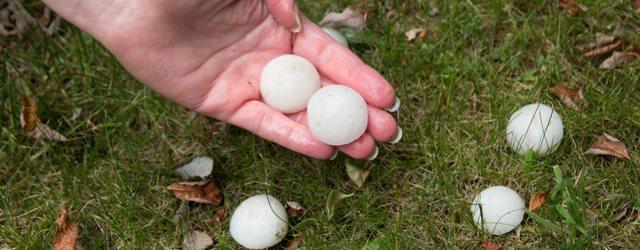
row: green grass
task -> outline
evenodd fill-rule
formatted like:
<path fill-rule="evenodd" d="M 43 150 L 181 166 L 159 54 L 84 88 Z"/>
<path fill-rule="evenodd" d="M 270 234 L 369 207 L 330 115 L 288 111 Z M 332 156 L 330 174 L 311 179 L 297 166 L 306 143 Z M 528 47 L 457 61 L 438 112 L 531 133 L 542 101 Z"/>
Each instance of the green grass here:
<path fill-rule="evenodd" d="M 184 233 L 198 228 L 216 236 L 218 249 L 238 248 L 228 233 L 228 216 L 219 227 L 211 222 L 216 207 L 193 205 L 184 218 L 175 224 L 171 219 L 179 204 L 165 187 L 178 180 L 172 170 L 195 156 L 209 156 L 215 160 L 214 178 L 221 183 L 225 197 L 225 207 L 231 210 L 245 198 L 266 191 L 283 201 L 292 200 L 301 203 L 308 211 L 304 217 L 293 219 L 288 238 L 297 232 L 305 232 L 303 246 L 314 249 L 359 248 L 376 238 L 397 249 L 434 248 L 478 248 L 485 239 L 513 248 L 550 248 L 575 247 L 628 249 L 640 245 L 640 223 L 613 221 L 621 206 L 640 207 L 640 60 L 634 60 L 609 71 L 597 69 L 603 58 L 583 58 L 574 47 L 592 42 L 597 32 L 613 33 L 608 27 L 621 24 L 627 44 L 640 42 L 640 15 L 632 12 L 630 0 L 578 1 L 589 9 L 580 16 L 568 17 L 553 1 L 397 1 L 392 7 L 398 14 L 395 20 L 386 20 L 384 0 L 359 5 L 369 9 L 368 27 L 361 33 L 348 32 L 354 51 L 391 81 L 403 103 L 396 117 L 406 134 L 399 146 L 381 145 L 380 157 L 372 162 L 353 161 L 341 155 L 336 161 L 318 161 L 305 158 L 244 131 L 201 116 L 189 123 L 188 112 L 143 87 L 95 40 L 67 24 L 51 38 L 34 29 L 20 37 L 0 38 L 0 88 L 2 113 L 0 136 L 0 246 L 36 249 L 50 248 L 55 234 L 55 218 L 59 204 L 66 203 L 80 224 L 80 242 L 88 249 L 121 248 L 180 248 Z M 493 185 L 508 185 L 527 199 L 537 190 L 551 191 L 557 181 L 551 166 L 559 164 L 581 214 L 598 214 L 587 240 L 578 243 L 526 216 L 518 236 L 513 232 L 497 238 L 475 228 L 471 220 L 470 201 L 480 190 Z M 531 101 L 552 105 L 563 117 L 566 136 L 555 154 L 528 161 L 509 150 L 503 135 L 509 114 Z M 21 134 L 18 118 L 20 93 L 29 93 L 38 101 L 40 118 L 74 140 L 67 142 L 36 141 Z M 631 161 L 582 154 L 604 132 L 621 139 L 629 149 Z M 590 105 L 580 112 L 566 107 L 547 90 L 556 85 L 581 86 Z M 339 11 L 352 1 L 299 1 L 300 9 L 314 21 L 319 21 L 327 10 Z M 344 167 L 346 161 L 372 170 L 366 185 L 359 189 L 349 182 Z M 327 221 L 323 202 L 333 189 L 355 195 L 340 202 L 332 219 Z M 560 194 L 536 213 L 560 226 L 563 218 L 554 208 L 564 201 Z M 415 27 L 426 27 L 429 39 L 406 43 L 403 32 Z M 76 108 L 83 108 L 79 119 L 70 123 L 68 119 Z M 435 17 L 427 14 L 433 5 L 441 10 Z M 42 150 L 47 151 L 32 161 L 30 157 Z M 28 5 L 28 9 L 38 8 L 40 2 Z"/>

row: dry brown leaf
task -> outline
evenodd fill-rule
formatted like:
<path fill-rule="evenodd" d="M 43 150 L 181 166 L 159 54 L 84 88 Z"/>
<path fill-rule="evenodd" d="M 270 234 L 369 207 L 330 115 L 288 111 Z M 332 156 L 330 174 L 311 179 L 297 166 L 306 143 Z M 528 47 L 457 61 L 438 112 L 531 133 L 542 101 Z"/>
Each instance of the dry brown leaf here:
<path fill-rule="evenodd" d="M 342 13 L 331 12 L 326 15 L 319 23 L 320 26 L 324 27 L 337 29 L 342 28 L 350 28 L 358 30 L 362 30 L 366 24 L 366 18 L 367 14 L 365 10 L 351 6 L 346 7 Z"/>
<path fill-rule="evenodd" d="M 30 24 L 36 23 L 36 20 L 25 10 L 20 1 L 16 0 L 6 0 L 6 7 L 0 10 L 0 35 L 6 36 L 17 35 L 23 33 Z"/>
<path fill-rule="evenodd" d="M 621 44 L 621 40 L 620 37 L 616 36 L 604 36 L 600 38 L 597 38 L 596 44 L 596 48 L 587 52 L 583 54 L 583 56 L 588 57 L 593 57 L 605 54 L 607 53 Z"/>
<path fill-rule="evenodd" d="M 57 226 L 54 245 L 54 249 L 59 250 L 75 250 L 76 248 L 78 233 L 79 232 L 77 223 L 69 218 L 68 211 L 63 204 L 61 205 L 59 211 L 58 216 L 56 220 L 56 226 Z"/>
<path fill-rule="evenodd" d="M 416 38 L 420 39 L 424 38 L 427 32 L 428 31 L 424 28 L 415 28 L 405 32 L 405 35 L 407 39 L 407 41 L 411 41 L 416 39 Z"/>
<path fill-rule="evenodd" d="M 213 239 L 206 232 L 198 231 L 193 231 L 185 235 L 183 242 L 183 250 L 202 250 L 209 249 L 214 243 Z"/>
<path fill-rule="evenodd" d="M 536 192 L 531 198 L 529 202 L 529 207 L 527 208 L 531 211 L 534 211 L 543 206 L 547 201 L 548 197 L 548 193 L 544 191 L 538 191 L 540 192 Z"/>
<path fill-rule="evenodd" d="M 559 0 L 559 3 L 560 5 L 570 17 L 571 16 L 578 14 L 583 11 L 581 7 L 574 1 L 576 0 Z"/>
<path fill-rule="evenodd" d="M 502 250 L 503 248 L 503 247 L 496 243 L 489 241 L 483 241 L 482 246 L 483 249 L 486 250 Z"/>
<path fill-rule="evenodd" d="M 613 43 L 615 41 L 621 39 L 617 36 L 612 35 L 608 35 L 601 33 L 596 33 L 596 41 L 592 43 L 589 44 L 590 48 L 599 47 L 605 46 L 605 45 Z"/>
<path fill-rule="evenodd" d="M 632 208 L 623 208 L 616 216 L 615 215 L 613 219 L 615 222 L 630 221 L 634 221 L 639 215 L 640 217 L 640 210 Z"/>
<path fill-rule="evenodd" d="M 21 111 L 21 129 L 23 133 L 27 133 L 33 131 L 36 127 L 38 122 L 38 118 L 36 113 L 37 109 L 37 105 L 35 101 L 30 96 L 26 95 L 21 95 L 21 106 L 22 104 Z"/>
<path fill-rule="evenodd" d="M 558 96 L 565 105 L 574 109 L 578 110 L 578 109 L 586 107 L 588 104 L 584 99 L 583 93 L 581 88 L 570 88 L 562 86 L 556 86 L 551 89 L 551 93 L 552 92 Z"/>
<path fill-rule="evenodd" d="M 636 12 L 640 12 L 640 0 L 636 0 L 634 3 L 634 9 Z"/>
<path fill-rule="evenodd" d="M 35 139 L 41 139 L 41 138 L 58 141 L 63 141 L 61 142 L 67 141 L 69 140 L 65 136 L 48 126 L 48 125 L 38 122 L 36 127 L 37 128 L 27 134 L 28 136 Z"/>
<path fill-rule="evenodd" d="M 227 209 L 225 208 L 221 208 L 217 210 L 216 209 L 214 220 L 217 225 L 223 224 L 222 223 L 226 215 L 227 211 Z"/>
<path fill-rule="evenodd" d="M 616 138 L 609 135 L 605 133 L 604 135 L 599 137 L 598 140 L 591 144 L 589 149 L 584 154 L 604 155 L 608 155 L 613 156 L 620 158 L 626 159 L 630 159 L 625 144 Z"/>
<path fill-rule="evenodd" d="M 203 181 L 191 182 L 185 182 L 173 183 L 167 188 L 175 193 L 173 194 L 179 199 L 188 201 L 192 201 L 202 203 L 211 204 L 215 206 L 221 205 L 223 201 L 223 197 L 222 193 L 214 181 L 208 180 Z"/>
<path fill-rule="evenodd" d="M 637 57 L 640 55 L 636 52 L 629 51 L 627 52 L 620 52 L 616 51 L 600 65 L 600 69 L 611 69 L 631 58 Z"/>
<path fill-rule="evenodd" d="M 434 7 L 430 9 L 428 13 L 430 16 L 434 16 L 438 14 L 439 13 L 439 9 L 436 7 Z"/>
<path fill-rule="evenodd" d="M 288 243 L 285 248 L 287 250 L 292 250 L 297 249 L 299 248 L 302 241 L 303 235 L 302 233 L 298 233 L 294 235 L 294 239 L 288 242 Z"/>
<path fill-rule="evenodd" d="M 22 108 L 21 106 L 20 117 L 21 131 L 26 134 L 30 137 L 36 139 L 41 139 L 41 138 L 59 141 L 68 141 L 68 139 L 63 135 L 45 124 L 41 123 L 36 113 L 37 109 L 37 104 L 31 97 L 26 95 L 22 95 L 21 100 Z"/>
<path fill-rule="evenodd" d="M 291 217 L 297 217 L 301 216 L 306 212 L 304 208 L 299 204 L 297 202 L 291 201 L 287 201 L 286 204 L 285 208 L 288 216 Z"/>

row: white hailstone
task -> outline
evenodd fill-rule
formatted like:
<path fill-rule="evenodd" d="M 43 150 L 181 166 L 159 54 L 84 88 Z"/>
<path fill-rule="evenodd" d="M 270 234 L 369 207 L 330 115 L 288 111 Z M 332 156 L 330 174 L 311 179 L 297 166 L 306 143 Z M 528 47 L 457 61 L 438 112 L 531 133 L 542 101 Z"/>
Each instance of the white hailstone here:
<path fill-rule="evenodd" d="M 339 43 L 347 47 L 348 47 L 348 42 L 345 36 L 337 30 L 332 28 L 321 28 L 335 40 Z"/>
<path fill-rule="evenodd" d="M 283 113 L 293 113 L 304 110 L 306 108 L 309 98 L 321 87 L 320 76 L 313 64 L 306 59 L 296 55 L 289 54 L 277 57 L 266 64 L 261 74 L 260 81 L 260 90 L 262 97 L 267 105 Z"/>
<path fill-rule="evenodd" d="M 230 233 L 234 240 L 245 248 L 254 249 L 261 249 L 268 248 L 277 244 L 286 236 L 288 229 L 288 219 L 286 211 L 280 201 L 269 195 L 261 194 L 249 198 L 244 201 L 237 207 L 232 216 L 230 222 Z"/>
<path fill-rule="evenodd" d="M 554 151 L 560 143 L 563 136 L 563 123 L 559 114 L 550 107 L 546 105 L 538 103 L 532 103 L 521 108 L 511 115 L 506 132 L 508 143 L 513 150 L 523 156 L 529 149 L 541 155 L 545 155 Z"/>
<path fill-rule="evenodd" d="M 508 187 L 502 186 L 494 186 L 486 189 L 476 196 L 471 205 L 471 210 L 475 224 L 479 228 L 483 228 L 490 233 L 494 235 L 502 235 L 516 228 L 522 222 L 524 214 L 524 202 L 518 193 Z"/>
<path fill-rule="evenodd" d="M 347 144 L 359 138 L 366 131 L 368 119 L 367 105 L 362 96 L 352 89 L 346 86 L 340 85 L 329 85 L 318 90 L 310 99 L 307 107 L 308 125 L 313 135 L 326 144 L 337 146 Z"/>

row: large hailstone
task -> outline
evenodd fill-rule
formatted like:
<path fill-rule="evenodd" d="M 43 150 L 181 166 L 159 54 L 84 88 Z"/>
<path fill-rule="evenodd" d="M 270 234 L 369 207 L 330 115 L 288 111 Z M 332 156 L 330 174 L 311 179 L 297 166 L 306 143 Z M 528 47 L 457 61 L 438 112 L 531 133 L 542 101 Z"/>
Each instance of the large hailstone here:
<path fill-rule="evenodd" d="M 286 236 L 288 229 L 288 219 L 286 211 L 280 201 L 269 195 L 261 194 L 249 198 L 242 202 L 236 209 L 231 217 L 230 226 L 230 231 L 231 235 L 236 242 L 246 248 L 253 249 L 264 249 L 276 245 Z"/>
<path fill-rule="evenodd" d="M 471 210 L 475 224 L 479 228 L 483 228 L 490 233 L 494 235 L 502 235 L 516 228 L 522 222 L 524 214 L 524 201 L 516 191 L 504 186 L 495 186 L 485 189 L 476 196 L 471 205 Z"/>
<path fill-rule="evenodd" d="M 305 109 L 310 97 L 321 87 L 320 76 L 313 64 L 306 59 L 296 55 L 289 54 L 277 57 L 266 64 L 261 74 L 260 81 L 260 91 L 263 99 L 267 105 L 283 113 L 294 113 Z"/>
<path fill-rule="evenodd" d="M 546 105 L 538 103 L 532 103 L 521 108 L 511 115 L 506 132 L 508 143 L 513 150 L 523 156 L 529 149 L 541 155 L 553 152 L 560 143 L 563 136 L 563 123 L 559 114 L 550 107 Z"/>
<path fill-rule="evenodd" d="M 309 101 L 307 109 L 308 119 L 308 125 L 313 135 L 326 144 L 337 146 L 347 144 L 356 140 L 365 132 L 368 120 L 367 105 L 363 98 L 354 90 L 346 86 L 340 85 L 330 85 L 320 89 L 313 95 Z"/>
<path fill-rule="evenodd" d="M 323 28 L 325 27 L 321 28 L 335 40 L 339 43 L 347 47 L 348 47 L 348 42 L 345 36 L 337 30 L 332 28 Z"/>

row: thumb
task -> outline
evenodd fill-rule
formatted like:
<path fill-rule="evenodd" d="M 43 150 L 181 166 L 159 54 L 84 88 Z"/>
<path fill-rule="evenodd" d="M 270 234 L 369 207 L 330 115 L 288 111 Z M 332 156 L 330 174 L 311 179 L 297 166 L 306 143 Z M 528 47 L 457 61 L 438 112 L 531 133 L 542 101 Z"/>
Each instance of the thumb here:
<path fill-rule="evenodd" d="M 266 0 L 267 7 L 269 11 L 279 24 L 286 28 L 291 30 L 293 33 L 297 33 L 302 30 L 302 26 L 299 12 L 297 8 L 294 0 Z"/>

